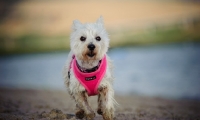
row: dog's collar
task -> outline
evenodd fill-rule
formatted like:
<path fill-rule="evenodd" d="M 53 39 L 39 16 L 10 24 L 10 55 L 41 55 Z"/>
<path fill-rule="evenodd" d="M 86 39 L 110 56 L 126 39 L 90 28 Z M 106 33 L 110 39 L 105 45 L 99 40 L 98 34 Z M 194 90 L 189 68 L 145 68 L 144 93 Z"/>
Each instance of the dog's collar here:
<path fill-rule="evenodd" d="M 90 69 L 86 69 L 80 66 L 76 60 L 76 64 L 79 70 L 84 73 L 88 73 L 95 72 L 97 69 L 98 71 L 98 69 L 100 65 L 102 60 L 100 60 L 97 66 L 94 67 Z"/>

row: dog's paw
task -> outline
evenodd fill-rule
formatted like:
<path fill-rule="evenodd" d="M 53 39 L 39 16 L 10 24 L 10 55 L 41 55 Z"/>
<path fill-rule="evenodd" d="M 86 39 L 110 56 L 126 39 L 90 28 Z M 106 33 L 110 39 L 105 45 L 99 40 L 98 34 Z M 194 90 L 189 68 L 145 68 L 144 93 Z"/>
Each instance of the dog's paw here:
<path fill-rule="evenodd" d="M 84 111 L 82 110 L 80 110 L 76 112 L 76 117 L 79 119 L 83 119 L 85 115 L 84 116 Z"/>
<path fill-rule="evenodd" d="M 88 113 L 90 114 L 86 114 L 86 119 L 89 120 L 93 120 L 94 116 L 95 118 L 95 113 L 93 112 Z"/>
<path fill-rule="evenodd" d="M 101 108 L 98 108 L 97 111 L 98 114 L 101 115 L 104 113 L 102 111 Z"/>
<path fill-rule="evenodd" d="M 113 120 L 113 114 L 114 114 L 112 109 L 105 109 L 102 114 L 104 120 Z"/>

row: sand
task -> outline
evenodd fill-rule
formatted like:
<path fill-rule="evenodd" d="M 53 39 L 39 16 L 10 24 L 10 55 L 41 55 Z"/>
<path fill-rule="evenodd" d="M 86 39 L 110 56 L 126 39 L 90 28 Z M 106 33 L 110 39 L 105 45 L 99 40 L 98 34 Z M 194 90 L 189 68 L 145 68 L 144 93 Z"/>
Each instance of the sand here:
<path fill-rule="evenodd" d="M 30 1 L 17 1 L 12 3 L 12 5 L 6 2 L 0 2 L 0 10 L 2 19 L 0 25 L 0 32 L 6 35 L 11 36 L 16 36 L 26 34 L 38 34 L 54 36 L 59 35 L 67 35 L 71 30 L 72 21 L 77 19 L 84 23 L 87 22 L 94 22 L 101 14 L 104 18 L 105 26 L 108 30 L 117 31 L 123 29 L 138 29 L 145 28 L 149 26 L 153 26 L 157 24 L 170 24 L 176 22 L 186 22 L 192 18 L 199 16 L 200 12 L 200 2 L 166 1 L 160 1 L 150 0 L 142 1 L 138 0 L 112 1 L 114 0 L 108 1 L 105 0 L 101 1 L 93 1 L 89 0 L 85 1 L 67 1 L 63 0 L 53 1 L 48 1 L 32 0 Z"/>
<path fill-rule="evenodd" d="M 66 91 L 46 90 L 36 90 L 14 89 L 6 89 L 0 88 L 0 120 L 60 120 L 69 119 L 74 120 L 76 119 L 74 115 L 75 109 L 75 102 L 71 99 Z M 147 97 L 134 95 L 128 95 L 124 96 L 120 95 L 116 95 L 115 97 L 119 105 L 116 109 L 115 120 L 200 120 L 200 101 L 184 100 L 172 100 L 160 98 Z M 96 101 L 97 97 L 90 97 L 90 103 L 93 109 L 96 110 L 97 105 Z M 95 120 L 102 120 L 101 116 L 96 114 Z"/>

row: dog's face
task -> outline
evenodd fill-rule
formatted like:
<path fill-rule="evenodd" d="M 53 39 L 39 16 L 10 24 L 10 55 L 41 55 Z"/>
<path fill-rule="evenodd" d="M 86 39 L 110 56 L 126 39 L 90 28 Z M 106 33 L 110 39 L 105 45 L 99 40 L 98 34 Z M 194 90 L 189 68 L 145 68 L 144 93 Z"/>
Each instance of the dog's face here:
<path fill-rule="evenodd" d="M 71 41 L 70 46 L 73 52 L 78 59 L 83 60 L 98 60 L 102 59 L 104 55 L 107 51 L 109 46 L 109 40 L 107 32 L 105 30 L 102 17 L 101 17 L 94 23 L 89 23 L 83 24 L 77 20 L 73 21 L 73 31 L 71 34 L 70 39 Z"/>

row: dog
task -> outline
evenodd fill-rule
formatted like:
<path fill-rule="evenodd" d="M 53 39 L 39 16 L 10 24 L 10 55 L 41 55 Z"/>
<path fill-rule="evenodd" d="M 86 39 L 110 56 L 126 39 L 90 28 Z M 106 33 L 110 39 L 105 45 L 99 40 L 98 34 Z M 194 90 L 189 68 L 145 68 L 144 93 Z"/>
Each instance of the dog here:
<path fill-rule="evenodd" d="M 108 34 L 105 29 L 102 16 L 99 17 L 96 22 L 92 23 L 86 23 L 84 24 L 77 20 L 73 20 L 72 31 L 70 38 L 70 46 L 71 50 L 68 56 L 67 61 L 64 67 L 64 77 L 66 86 L 69 93 L 71 97 L 75 100 L 76 104 L 76 118 L 80 119 L 84 118 L 88 120 L 95 118 L 95 113 L 89 105 L 88 101 L 88 97 L 96 95 L 98 96 L 98 104 L 97 113 L 103 116 L 103 120 L 113 120 L 115 108 L 114 107 L 117 103 L 114 98 L 113 82 L 114 78 L 112 73 L 113 67 L 112 62 L 107 54 L 110 38 L 109 40 Z"/>

